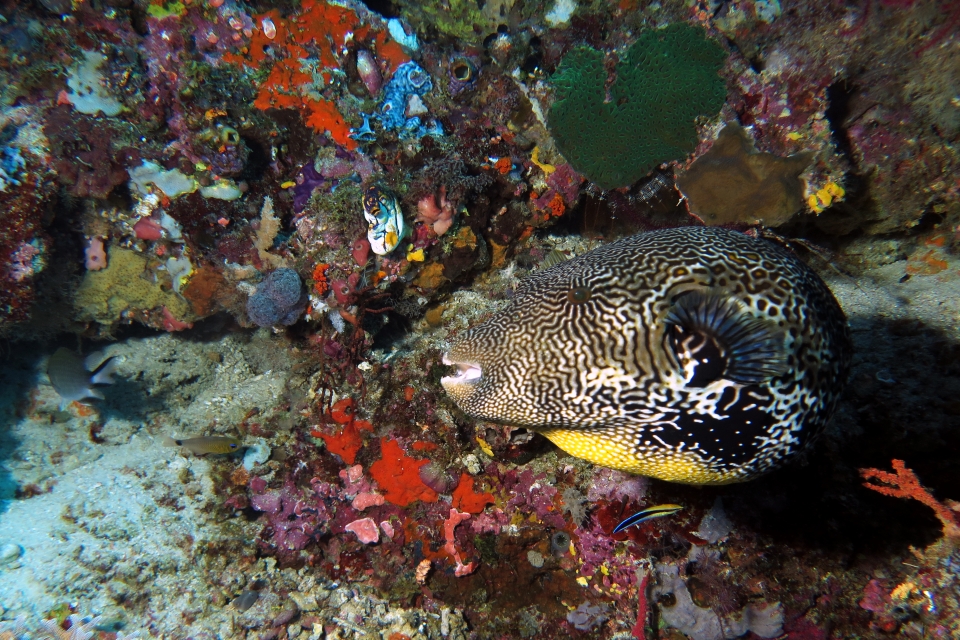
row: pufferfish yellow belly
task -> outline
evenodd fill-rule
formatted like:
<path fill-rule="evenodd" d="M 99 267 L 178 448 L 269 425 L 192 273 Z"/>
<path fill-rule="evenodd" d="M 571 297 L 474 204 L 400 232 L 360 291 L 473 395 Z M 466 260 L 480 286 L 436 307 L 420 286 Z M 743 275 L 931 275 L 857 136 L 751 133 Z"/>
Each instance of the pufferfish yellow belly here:
<path fill-rule="evenodd" d="M 527 277 L 506 309 L 455 338 L 443 359 L 456 370 L 440 382 L 462 411 L 477 419 L 526 427 L 541 433 L 570 454 L 607 467 L 685 484 L 724 484 L 752 479 L 785 463 L 809 445 L 823 429 L 832 414 L 846 380 L 852 349 L 846 318 L 829 289 L 814 271 L 785 249 L 766 241 L 719 228 L 688 227 L 643 233 L 623 239 Z"/>

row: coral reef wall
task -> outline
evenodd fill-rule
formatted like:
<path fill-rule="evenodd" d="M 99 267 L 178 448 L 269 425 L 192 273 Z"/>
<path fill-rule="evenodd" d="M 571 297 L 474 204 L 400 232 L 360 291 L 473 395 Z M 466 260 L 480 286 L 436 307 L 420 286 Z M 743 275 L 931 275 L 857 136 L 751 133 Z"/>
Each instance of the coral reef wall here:
<path fill-rule="evenodd" d="M 340 0 L 8 0 L 0 3 L 0 336 L 3 346 L 0 460 L 0 639 L 29 633 L 15 620 L 54 621 L 50 634 L 165 637 L 295 638 L 373 635 L 385 638 L 599 637 L 603 638 L 850 637 L 892 632 L 911 638 L 957 635 L 955 497 L 960 497 L 955 461 L 960 311 L 960 5 L 949 0 L 682 1 Z M 769 240 L 797 253 L 827 280 L 851 322 L 857 354 L 835 421 L 803 459 L 755 484 L 700 489 L 626 476 L 566 455 L 532 431 L 471 419 L 443 393 L 443 351 L 463 332 L 509 304 L 528 275 L 630 233 L 691 225 L 719 225 Z M 106 347 L 122 373 L 101 402 L 63 402 L 43 379 L 47 354 L 79 343 L 85 353 Z M 243 453 L 197 457 L 166 439 L 232 439 Z M 674 514 L 613 534 L 620 519 L 657 504 L 679 505 Z M 880 494 L 862 486 L 859 469 L 889 486 Z"/>

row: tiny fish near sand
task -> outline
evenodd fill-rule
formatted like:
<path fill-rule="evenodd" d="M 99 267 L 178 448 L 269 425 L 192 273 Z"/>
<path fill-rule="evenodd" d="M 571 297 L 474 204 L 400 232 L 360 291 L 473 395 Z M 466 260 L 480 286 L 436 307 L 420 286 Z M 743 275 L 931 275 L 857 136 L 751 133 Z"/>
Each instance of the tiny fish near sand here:
<path fill-rule="evenodd" d="M 60 409 L 64 410 L 73 401 L 82 402 L 89 399 L 103 399 L 104 395 L 96 388 L 99 386 L 113 384 L 111 377 L 116 363 L 113 357 L 104 359 L 102 354 L 98 352 L 91 354 L 85 359 L 77 353 L 67 348 L 59 348 L 49 359 L 47 367 L 48 378 L 61 399 Z"/>
<path fill-rule="evenodd" d="M 164 437 L 163 446 L 174 447 L 184 447 L 190 450 L 194 455 L 215 454 L 228 454 L 238 451 L 242 446 L 241 441 L 235 438 L 222 436 L 203 436 L 199 437 L 175 439 L 170 437 Z"/>

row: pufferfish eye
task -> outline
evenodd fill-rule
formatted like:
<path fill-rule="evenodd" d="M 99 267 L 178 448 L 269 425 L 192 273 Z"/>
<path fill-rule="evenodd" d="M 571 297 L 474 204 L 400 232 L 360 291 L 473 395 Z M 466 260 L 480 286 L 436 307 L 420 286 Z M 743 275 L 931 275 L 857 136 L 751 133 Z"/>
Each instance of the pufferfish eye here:
<path fill-rule="evenodd" d="M 591 291 L 588 287 L 574 287 L 567 292 L 567 300 L 572 304 L 581 304 L 587 302 L 591 297 Z"/>

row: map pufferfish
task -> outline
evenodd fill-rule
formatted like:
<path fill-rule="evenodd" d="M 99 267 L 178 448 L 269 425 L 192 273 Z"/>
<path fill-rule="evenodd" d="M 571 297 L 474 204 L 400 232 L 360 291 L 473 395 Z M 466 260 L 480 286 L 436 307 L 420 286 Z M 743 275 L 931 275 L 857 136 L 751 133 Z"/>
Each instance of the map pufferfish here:
<path fill-rule="evenodd" d="M 720 228 L 687 227 L 637 234 L 526 277 L 509 306 L 455 339 L 442 360 L 457 371 L 440 382 L 459 407 L 473 418 L 530 428 L 546 436 L 566 452 L 599 465 L 674 482 L 703 485 L 747 481 L 773 469 L 803 450 L 823 429 L 832 414 L 846 380 L 852 349 L 846 316 L 821 278 L 790 252 L 767 241 Z"/>

